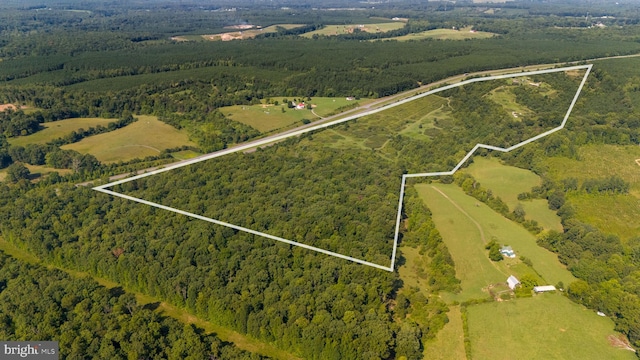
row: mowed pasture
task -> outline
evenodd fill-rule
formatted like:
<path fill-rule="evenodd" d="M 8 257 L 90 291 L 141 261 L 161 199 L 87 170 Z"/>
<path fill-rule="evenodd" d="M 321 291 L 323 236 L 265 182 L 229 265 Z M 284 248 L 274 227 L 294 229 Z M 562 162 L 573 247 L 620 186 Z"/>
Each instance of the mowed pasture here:
<path fill-rule="evenodd" d="M 381 23 L 368 24 L 346 25 L 327 25 L 321 29 L 309 32 L 301 35 L 302 37 L 311 38 L 315 35 L 334 36 L 338 35 L 351 34 L 358 31 L 373 33 L 383 33 L 388 31 L 400 29 L 405 26 L 405 22 L 385 22 Z"/>
<path fill-rule="evenodd" d="M 527 359 L 591 359 L 625 360 L 637 359 L 632 351 L 612 346 L 609 341 L 610 336 L 619 336 L 614 330 L 614 323 L 609 318 L 597 316 L 595 312 L 573 302 L 560 294 L 543 294 L 528 298 L 522 298 L 515 301 L 493 302 L 467 307 L 468 317 L 469 336 L 471 343 L 472 360 Z"/>
<path fill-rule="evenodd" d="M 432 39 L 441 40 L 455 40 L 478 39 L 487 39 L 495 36 L 496 34 L 488 32 L 477 31 L 473 32 L 471 27 L 467 27 L 456 30 L 452 29 L 437 29 L 395 37 L 383 40 L 409 41 L 414 40 Z"/>
<path fill-rule="evenodd" d="M 460 307 L 458 306 L 450 306 L 447 315 L 449 322 L 437 333 L 436 338 L 424 343 L 424 349 L 423 353 L 424 359 L 437 360 L 466 359 L 464 343 L 464 335 Z"/>
<path fill-rule="evenodd" d="M 352 105 L 360 101 L 348 100 L 344 97 L 338 98 L 334 98 L 320 97 L 314 98 L 310 101 L 305 101 L 305 104 L 309 103 L 313 105 L 313 110 L 303 109 L 288 108 L 283 100 L 293 101 L 293 98 L 276 97 L 271 97 L 272 102 L 278 101 L 278 105 L 264 103 L 253 105 L 238 105 L 223 107 L 219 109 L 224 115 L 235 121 L 241 122 L 254 128 L 263 133 L 267 133 L 272 131 L 289 127 L 295 125 L 302 125 L 304 119 L 311 121 L 336 113 L 338 109 L 345 106 Z"/>
<path fill-rule="evenodd" d="M 99 125 L 106 127 L 109 123 L 117 121 L 117 119 L 93 118 L 72 118 L 74 119 L 69 119 L 45 123 L 42 124 L 43 129 L 33 134 L 26 136 L 11 138 L 8 141 L 14 146 L 25 146 L 29 144 L 45 144 L 53 140 L 67 135 L 74 131 L 81 129 L 87 130 L 91 127 L 95 127 Z"/>
<path fill-rule="evenodd" d="M 498 159 L 475 156 L 471 165 L 467 168 L 463 170 L 471 175 L 479 182 L 481 186 L 492 191 L 494 195 L 498 196 L 508 205 L 510 210 L 513 211 L 519 203 L 525 211 L 527 219 L 535 220 L 546 229 L 561 231 L 562 227 L 560 219 L 555 212 L 549 209 L 547 201 L 543 199 L 537 199 L 526 201 L 519 201 L 517 197 L 519 193 L 529 192 L 534 187 L 540 185 L 542 181 L 540 177 L 531 171 L 511 166 L 504 165 Z"/>
<path fill-rule="evenodd" d="M 137 116 L 138 121 L 118 130 L 85 138 L 79 142 L 63 146 L 62 149 L 69 149 L 94 155 L 99 161 L 107 163 L 129 160 L 157 155 L 163 150 L 183 146 L 196 146 L 196 144 L 190 141 L 186 132 L 178 130 L 171 126 L 160 121 L 154 116 Z"/>
<path fill-rule="evenodd" d="M 418 184 L 414 187 L 432 213 L 434 222 L 450 252 L 455 264 L 457 277 L 461 280 L 462 292 L 458 294 L 443 294 L 443 299 L 461 301 L 477 298 L 485 298 L 490 295 L 483 289 L 492 284 L 505 282 L 509 275 L 521 276 L 526 273 L 539 274 L 547 284 L 555 284 L 561 281 L 567 285 L 576 279 L 571 274 L 558 260 L 556 255 L 537 245 L 535 237 L 518 224 L 505 218 L 482 203 L 464 193 L 462 189 L 453 184 Z M 533 270 L 516 259 L 508 259 L 498 262 L 492 262 L 488 257 L 488 251 L 483 247 L 494 238 L 499 244 L 512 246 L 517 256 L 524 256 L 532 260 Z"/>

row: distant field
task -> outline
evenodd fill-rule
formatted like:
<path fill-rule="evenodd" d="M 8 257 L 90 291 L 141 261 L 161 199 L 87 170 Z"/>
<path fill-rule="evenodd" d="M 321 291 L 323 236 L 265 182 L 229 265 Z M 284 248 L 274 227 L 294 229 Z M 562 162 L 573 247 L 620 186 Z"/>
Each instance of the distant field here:
<path fill-rule="evenodd" d="M 572 177 L 578 179 L 580 183 L 586 179 L 593 178 L 600 179 L 615 175 L 619 176 L 630 184 L 630 194 L 624 195 L 605 195 L 571 194 L 568 199 L 575 211 L 578 219 L 591 224 L 605 232 L 615 234 L 625 240 L 640 234 L 640 166 L 636 161 L 640 156 L 640 146 L 621 146 L 600 144 L 581 147 L 578 151 L 581 161 L 560 157 L 544 159 L 544 165 L 552 178 L 557 181 Z"/>
<path fill-rule="evenodd" d="M 428 38 L 442 40 L 454 40 L 477 39 L 484 39 L 493 37 L 495 34 L 481 31 L 471 32 L 472 28 L 469 27 L 458 30 L 448 29 L 438 29 L 430 30 L 418 33 L 409 34 L 402 36 L 385 39 L 386 40 L 408 41 L 413 40 L 420 40 Z"/>
<path fill-rule="evenodd" d="M 42 166 L 25 164 L 25 165 L 29 170 L 32 175 L 44 175 L 53 172 L 58 172 L 60 175 L 64 175 L 69 174 L 73 171 L 69 169 L 57 169 L 45 166 Z"/>
<path fill-rule="evenodd" d="M 568 197 L 569 202 L 575 210 L 577 219 L 594 226 L 606 233 L 611 233 L 617 235 L 624 241 L 634 237 L 640 236 L 640 199 L 632 195 L 627 194 L 607 195 L 573 194 Z"/>
<path fill-rule="evenodd" d="M 549 284 L 555 284 L 560 281 L 568 284 L 576 280 L 557 259 L 556 255 L 538 246 L 535 237 L 519 225 L 505 218 L 492 210 L 486 205 L 467 195 L 455 184 L 419 184 L 415 186 L 421 198 L 432 212 L 434 221 L 455 262 L 456 268 L 456 275 L 462 282 L 462 292 L 458 294 L 443 294 L 444 299 L 462 301 L 474 298 L 485 298 L 489 294 L 482 289 L 494 283 L 503 283 L 510 274 L 519 276 L 532 271 L 517 259 L 506 259 L 497 263 L 489 260 L 483 245 L 494 238 L 501 244 L 511 245 L 518 256 L 523 255 L 530 259 L 536 272 Z M 464 213 L 435 189 L 444 193 L 468 215 Z"/>
<path fill-rule="evenodd" d="M 549 174 L 556 180 L 572 177 L 582 180 L 590 178 L 605 178 L 616 174 L 631 184 L 631 192 L 640 198 L 640 166 L 636 161 L 640 156 L 640 146 L 628 145 L 624 146 L 620 145 L 610 145 L 600 144 L 598 145 L 588 145 L 579 148 L 580 161 L 575 160 L 562 157 L 549 158 L 544 160 L 544 164 L 548 167 Z"/>
<path fill-rule="evenodd" d="M 253 38 L 261 34 L 268 33 L 273 33 L 278 31 L 278 26 L 287 29 L 291 29 L 303 26 L 302 24 L 277 24 L 279 25 L 274 25 L 264 28 L 255 28 L 251 29 L 234 31 L 219 34 L 205 35 L 201 35 L 205 40 L 216 41 L 220 41 L 241 40 Z M 175 40 L 180 41 L 188 41 L 191 39 L 188 37 L 179 37 Z"/>
<path fill-rule="evenodd" d="M 423 353 L 424 359 L 433 360 L 467 359 L 464 346 L 464 335 L 460 309 L 460 306 L 450 306 L 447 315 L 449 322 L 445 325 L 443 329 L 438 332 L 436 338 L 425 343 Z"/>
<path fill-rule="evenodd" d="M 86 130 L 91 127 L 95 127 L 98 125 L 106 126 L 111 122 L 117 121 L 117 119 L 91 118 L 76 118 L 72 119 L 62 120 L 54 122 L 44 123 L 41 125 L 46 128 L 28 136 L 10 138 L 9 141 L 12 145 L 26 146 L 28 144 L 45 144 L 53 140 L 67 135 L 81 128 Z"/>
<path fill-rule="evenodd" d="M 93 155 L 102 162 L 112 162 L 123 161 L 157 155 L 164 149 L 182 146 L 197 146 L 189 140 L 187 134 L 172 127 L 160 121 L 155 116 L 138 116 L 138 121 L 118 130 L 86 138 L 77 143 L 63 146 L 62 148 L 75 150 L 81 153 L 88 153 Z"/>
<path fill-rule="evenodd" d="M 355 31 L 359 31 L 373 33 L 381 33 L 402 28 L 405 26 L 405 22 L 386 22 L 382 23 L 369 24 L 347 25 L 328 25 L 321 29 L 306 33 L 300 36 L 310 38 L 317 34 L 318 35 L 333 36 L 337 35 L 350 34 Z"/>
<path fill-rule="evenodd" d="M 617 336 L 612 319 L 597 316 L 594 312 L 572 302 L 567 298 L 559 294 L 543 294 L 528 298 L 522 298 L 514 301 L 485 303 L 468 307 L 468 326 L 473 360 L 526 359 L 625 359 L 629 360 L 637 358 L 633 352 L 611 346 L 608 341 L 608 336 Z"/>
<path fill-rule="evenodd" d="M 270 97 L 274 101 L 278 101 L 279 105 L 266 104 L 254 105 L 237 105 L 220 108 L 221 112 L 233 120 L 249 125 L 261 132 L 267 132 L 287 127 L 296 124 L 302 124 L 302 119 L 314 120 L 319 118 L 315 113 L 323 117 L 333 113 L 339 108 L 345 106 L 354 104 L 361 101 L 347 100 L 343 97 L 337 98 L 315 97 L 309 102 L 304 102 L 314 105 L 313 111 L 306 109 L 299 110 L 287 108 L 287 104 L 283 104 L 284 97 Z M 291 102 L 294 98 L 287 98 Z"/>
<path fill-rule="evenodd" d="M 533 187 L 541 184 L 541 178 L 531 171 L 501 164 L 499 160 L 495 158 L 488 158 L 477 156 L 473 158 L 474 163 L 464 170 L 473 176 L 483 187 L 491 190 L 495 195 L 500 197 L 509 207 L 512 212 L 518 204 L 521 204 L 525 211 L 527 219 L 532 219 L 537 221 L 546 229 L 562 230 L 560 219 L 555 212 L 549 209 L 546 200 L 538 199 L 530 201 L 518 201 L 517 195 L 524 192 L 529 192 Z"/>

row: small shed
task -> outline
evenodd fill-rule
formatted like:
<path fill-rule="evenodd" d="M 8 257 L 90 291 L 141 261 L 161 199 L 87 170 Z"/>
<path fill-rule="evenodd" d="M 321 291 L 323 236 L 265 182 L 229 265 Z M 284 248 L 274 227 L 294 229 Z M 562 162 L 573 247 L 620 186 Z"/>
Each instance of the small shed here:
<path fill-rule="evenodd" d="M 555 286 L 551 285 L 548 285 L 544 286 L 535 286 L 533 289 L 535 293 L 539 293 L 546 292 L 556 291 L 556 290 Z"/>
<path fill-rule="evenodd" d="M 500 252 L 503 256 L 511 258 L 515 258 L 516 256 L 514 251 L 511 246 L 503 246 L 500 250 Z"/>
<path fill-rule="evenodd" d="M 512 275 L 507 279 L 507 283 L 510 289 L 513 290 L 519 285 L 522 283 L 514 276 Z"/>

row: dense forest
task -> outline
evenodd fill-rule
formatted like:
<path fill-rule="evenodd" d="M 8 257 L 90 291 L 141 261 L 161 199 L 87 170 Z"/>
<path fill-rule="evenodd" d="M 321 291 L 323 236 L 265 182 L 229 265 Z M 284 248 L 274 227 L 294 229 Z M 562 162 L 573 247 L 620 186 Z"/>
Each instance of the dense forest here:
<path fill-rule="evenodd" d="M 7 178 L 0 185 L 0 230 L 4 240 L 57 267 L 88 272 L 177 306 L 194 315 L 307 359 L 420 359 L 425 345 L 447 322 L 447 306 L 436 293 L 460 291 L 453 261 L 426 208 L 409 187 L 403 215 L 402 243 L 426 254 L 425 289 L 406 287 L 397 272 L 381 271 L 95 192 L 76 183 L 140 169 L 140 160 L 106 166 L 91 155 L 63 149 L 59 146 L 132 124 L 138 114 L 157 115 L 163 122 L 187 131 L 202 152 L 219 150 L 264 134 L 224 116 L 219 107 L 255 104 L 270 96 L 337 96 L 382 97 L 461 73 L 541 63 L 561 63 L 640 52 L 638 20 L 629 8 L 593 8 L 593 16 L 613 15 L 603 28 L 592 28 L 581 12 L 557 5 L 552 11 L 537 4 L 507 4 L 491 15 L 475 5 L 442 7 L 441 3 L 396 2 L 350 12 L 316 11 L 304 3 L 293 9 L 270 8 L 263 4 L 234 11 L 215 11 L 234 4 L 221 2 L 220 8 L 170 4 L 148 12 L 145 0 L 114 8 L 89 2 L 87 12 L 75 11 L 70 2 L 60 0 L 44 11 L 37 2 L 8 6 L 0 15 L 0 102 L 33 107 L 0 113 L 0 169 L 6 168 Z M 389 260 L 402 173 L 450 170 L 476 142 L 508 146 L 558 125 L 582 77 L 561 72 L 533 77 L 544 89 L 507 81 L 480 82 L 427 97 L 405 108 L 381 113 L 245 154 L 237 154 L 118 186 L 115 190 L 153 201 L 382 264 Z M 539 244 L 555 252 L 580 281 L 568 285 L 568 297 L 593 309 L 604 310 L 636 347 L 640 345 L 640 292 L 637 288 L 639 239 L 620 239 L 577 220 L 566 198 L 574 191 L 600 195 L 629 192 L 629 184 L 618 178 L 557 182 L 545 173 L 544 160 L 551 156 L 575 158 L 579 146 L 590 144 L 640 144 L 638 81 L 618 69 L 595 66 L 566 130 L 501 157 L 506 163 L 532 170 L 544 178 L 544 183 L 521 198 L 545 198 L 562 218 L 564 232 L 542 233 Z M 57 339 L 66 357 L 140 358 L 258 358 L 196 328 L 183 325 L 135 302 L 133 295 L 0 254 L 0 337 L 8 339 Z M 250 40 L 225 42 L 174 42 L 170 37 L 224 32 L 223 26 L 247 23 L 262 25 L 293 23 L 319 28 L 331 23 L 371 23 L 396 16 L 411 18 L 403 29 L 383 35 L 357 34 L 306 39 L 286 29 Z M 117 118 L 109 126 L 83 129 L 43 145 L 12 146 L 9 140 L 39 132 L 44 123 L 79 117 Z M 400 42 L 391 37 L 432 29 L 466 26 L 498 34 L 490 39 L 467 41 L 431 40 Z M 490 96 L 502 87 L 532 113 L 517 120 Z M 537 233 L 540 229 L 476 188 L 471 194 L 492 203 L 492 208 Z M 31 182 L 26 164 L 73 170 L 70 175 L 52 174 Z M 442 113 L 408 135 L 407 126 L 437 108 Z M 162 164 L 171 160 L 164 153 L 144 163 Z"/>
<path fill-rule="evenodd" d="M 207 335 L 190 325 L 184 325 L 173 319 L 162 317 L 152 310 L 137 303 L 135 297 L 119 288 L 108 289 L 87 278 L 74 279 L 60 270 L 49 270 L 41 266 L 22 263 L 0 252 L 0 337 L 4 340 L 31 340 L 54 339 L 59 342 L 60 356 L 66 359 L 81 359 L 90 354 L 95 358 L 108 359 L 122 358 L 185 359 L 201 359 L 205 357 L 220 359 L 259 359 L 262 357 L 241 351 L 211 335 Z"/>

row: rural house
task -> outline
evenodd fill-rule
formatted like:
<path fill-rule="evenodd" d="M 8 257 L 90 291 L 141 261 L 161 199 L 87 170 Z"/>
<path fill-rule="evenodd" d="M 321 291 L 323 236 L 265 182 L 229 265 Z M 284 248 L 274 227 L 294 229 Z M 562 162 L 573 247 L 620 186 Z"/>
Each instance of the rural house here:
<path fill-rule="evenodd" d="M 519 285 L 521 284 L 520 282 L 515 276 L 511 275 L 507 280 L 507 283 L 510 289 L 513 290 Z"/>

